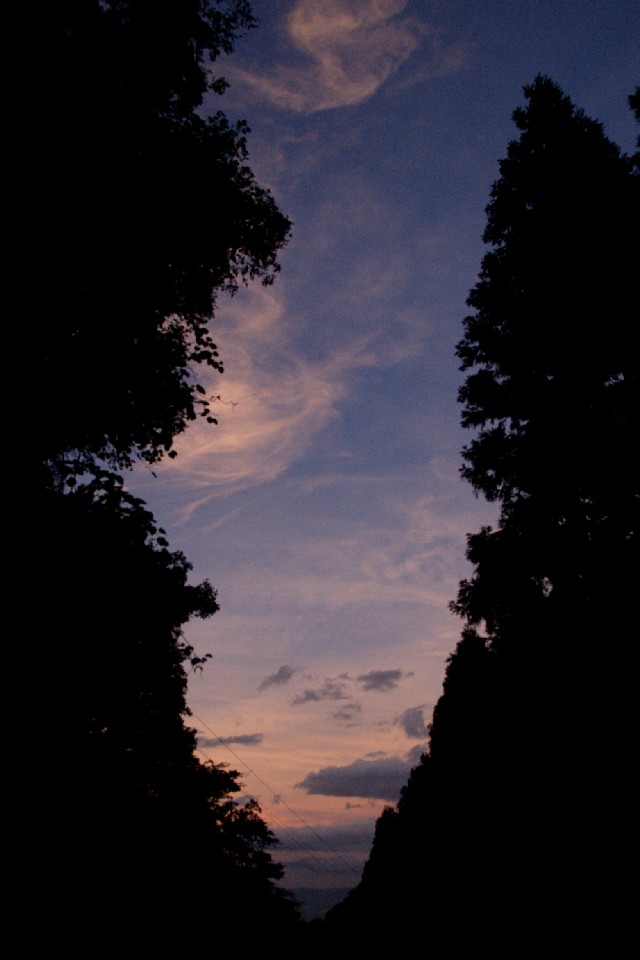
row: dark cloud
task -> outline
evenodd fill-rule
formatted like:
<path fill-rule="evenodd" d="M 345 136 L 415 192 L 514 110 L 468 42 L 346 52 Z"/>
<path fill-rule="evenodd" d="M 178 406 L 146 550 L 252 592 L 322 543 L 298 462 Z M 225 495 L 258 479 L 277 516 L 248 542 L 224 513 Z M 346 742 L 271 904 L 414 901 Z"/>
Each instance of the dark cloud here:
<path fill-rule="evenodd" d="M 310 794 L 340 797 L 353 797 L 370 798 L 394 801 L 398 799 L 402 787 L 406 782 L 412 764 L 405 759 L 396 756 L 369 760 L 359 759 L 348 765 L 340 767 L 330 766 L 309 774 L 295 786 L 305 790 Z"/>
<path fill-rule="evenodd" d="M 357 703 L 351 703 L 347 704 L 339 710 L 331 714 L 330 717 L 338 724 L 351 726 L 355 725 L 355 721 L 358 714 L 361 713 L 361 706 Z"/>
<path fill-rule="evenodd" d="M 343 700 L 348 699 L 345 684 L 327 680 L 321 688 L 306 690 L 292 701 L 292 705 L 299 705 L 309 702 L 325 700 Z"/>
<path fill-rule="evenodd" d="M 394 724 L 402 727 L 407 737 L 411 739 L 416 739 L 423 740 L 428 737 L 428 730 L 425 723 L 424 717 L 423 706 L 420 705 L 406 710 L 394 720 Z"/>
<path fill-rule="evenodd" d="M 262 680 L 257 689 L 261 691 L 271 686 L 282 685 L 288 683 L 292 678 L 295 672 L 295 668 L 287 665 L 282 665 L 275 673 L 268 676 Z"/>
<path fill-rule="evenodd" d="M 316 690 L 307 689 L 299 696 L 292 701 L 292 705 L 300 705 L 308 702 L 319 701 L 322 699 L 320 691 Z"/>
<path fill-rule="evenodd" d="M 387 692 L 393 690 L 398 684 L 401 679 L 413 676 L 413 672 L 405 673 L 399 669 L 394 669 L 390 670 L 374 670 L 362 675 L 358 676 L 357 679 L 362 684 L 365 691 L 376 691 Z"/>
<path fill-rule="evenodd" d="M 252 745 L 256 745 L 261 743 L 263 739 L 263 734 L 258 733 L 252 734 L 240 734 L 232 736 L 222 737 L 198 738 L 199 745 L 206 747 L 214 747 L 221 744 L 226 745 L 233 744 Z"/>
<path fill-rule="evenodd" d="M 418 744 L 411 748 L 407 755 L 407 759 L 411 764 L 412 767 L 418 764 L 422 755 L 428 751 L 428 744 L 424 743 L 422 744 Z"/>

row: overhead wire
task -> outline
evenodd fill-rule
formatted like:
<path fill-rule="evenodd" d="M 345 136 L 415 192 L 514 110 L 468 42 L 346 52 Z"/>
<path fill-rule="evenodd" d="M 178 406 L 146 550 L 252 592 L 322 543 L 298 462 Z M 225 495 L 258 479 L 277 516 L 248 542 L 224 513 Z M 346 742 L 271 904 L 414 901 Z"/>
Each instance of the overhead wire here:
<path fill-rule="evenodd" d="M 342 854 L 331 846 L 328 841 L 309 824 L 305 821 L 303 817 L 284 800 L 280 798 L 279 803 L 289 811 L 326 849 L 330 853 L 344 864 L 349 872 L 357 878 L 357 883 L 360 879 L 361 872 Z M 274 796 L 278 793 L 254 770 L 200 717 L 192 712 L 192 716 L 204 728 L 254 777 Z M 279 822 L 277 817 L 270 813 L 270 819 L 277 823 L 300 848 L 307 856 L 318 863 L 320 868 L 335 878 L 343 879 L 341 875 L 332 870 L 294 835 L 289 829 Z"/>

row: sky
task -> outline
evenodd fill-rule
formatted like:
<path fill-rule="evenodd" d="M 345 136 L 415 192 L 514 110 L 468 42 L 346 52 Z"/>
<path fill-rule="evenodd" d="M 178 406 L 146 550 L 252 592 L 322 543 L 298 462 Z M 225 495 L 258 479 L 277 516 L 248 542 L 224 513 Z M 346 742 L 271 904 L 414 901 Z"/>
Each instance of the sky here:
<path fill-rule="evenodd" d="M 197 422 L 177 443 L 178 458 L 155 469 L 137 468 L 128 485 L 146 500 L 168 533 L 172 548 L 183 550 L 193 565 L 193 581 L 208 579 L 217 590 L 221 610 L 209 622 L 194 621 L 185 633 L 199 655 L 213 656 L 190 680 L 189 698 L 201 756 L 231 765 L 281 842 L 275 854 L 286 866 L 285 884 L 308 897 L 308 914 L 341 898 L 357 882 L 371 845 L 375 819 L 398 795 L 428 741 L 428 725 L 461 624 L 448 610 L 460 580 L 472 572 L 465 559 L 465 535 L 494 520 L 497 512 L 460 479 L 461 449 L 470 439 L 460 428 L 457 392 L 462 380 L 455 354 L 469 293 L 480 268 L 486 204 L 508 142 L 517 135 L 510 115 L 523 101 L 522 86 L 546 73 L 627 152 L 633 150 L 637 133 L 626 99 L 640 81 L 640 2 L 581 0 L 253 0 L 259 23 L 215 69 L 230 81 L 230 90 L 205 105 L 249 122 L 249 162 L 260 184 L 270 189 L 294 227 L 274 286 L 251 285 L 232 298 L 220 298 L 211 325 L 226 371 L 204 380 L 214 397 L 218 427 Z"/>

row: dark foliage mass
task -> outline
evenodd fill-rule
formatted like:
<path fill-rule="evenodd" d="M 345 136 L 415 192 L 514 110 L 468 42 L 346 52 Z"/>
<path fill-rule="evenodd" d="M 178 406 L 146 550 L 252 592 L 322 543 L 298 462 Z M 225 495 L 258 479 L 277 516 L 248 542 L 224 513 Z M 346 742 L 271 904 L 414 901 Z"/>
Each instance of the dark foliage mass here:
<path fill-rule="evenodd" d="M 37 709 L 27 728 L 35 746 L 21 810 L 28 825 L 19 876 L 26 878 L 37 923 L 28 935 L 36 952 L 42 951 L 41 937 L 76 956 L 212 949 L 241 940 L 248 945 L 297 927 L 295 902 L 276 884 L 283 872 L 270 853 L 276 840 L 253 801 L 237 802 L 238 772 L 198 759 L 186 701 L 187 675 L 204 664 L 182 635 L 190 617 L 210 617 L 219 607 L 210 584 L 191 585 L 186 557 L 174 551 L 143 502 L 127 493 L 120 471 L 140 459 L 153 463 L 172 450 L 173 439 L 199 414 L 213 420 L 197 370 L 223 371 L 209 326 L 217 296 L 255 277 L 271 283 L 291 225 L 246 165 L 246 124 L 230 124 L 221 112 L 205 117 L 202 98 L 223 94 L 226 81 L 209 73 L 208 63 L 232 49 L 237 38 L 255 22 L 245 0 L 64 0 L 43 6 L 33 58 L 46 85 L 37 105 L 38 142 L 44 147 L 38 176 L 29 187 L 34 264 L 28 351 L 34 388 L 26 406 L 34 429 L 27 455 L 27 483 L 17 505 L 27 511 L 37 548 L 37 601 L 27 614 L 33 671 L 28 680 Z"/>
<path fill-rule="evenodd" d="M 184 0 L 158 4 L 152 0 L 66 0 L 50 5 L 37 69 L 47 82 L 38 110 L 38 132 L 47 149 L 31 191 L 40 304 L 31 325 L 37 402 L 47 398 L 39 444 L 46 459 L 74 456 L 90 464 L 97 457 L 118 468 L 140 457 L 152 463 L 171 449 L 174 438 L 198 415 L 211 416 L 206 394 L 196 379 L 199 364 L 219 372 L 223 366 L 208 327 L 216 295 L 254 277 L 270 283 L 278 268 L 276 256 L 291 227 L 268 192 L 258 186 L 247 163 L 246 124 L 231 124 L 221 111 L 205 117 L 201 108 L 205 93 L 222 94 L 226 84 L 222 78 L 210 78 L 206 60 L 231 51 L 236 36 L 254 24 L 248 2 Z"/>
<path fill-rule="evenodd" d="M 238 772 L 198 760 L 186 702 L 187 674 L 203 664 L 182 634 L 188 619 L 217 611 L 215 590 L 189 582 L 189 563 L 170 547 L 144 503 L 129 495 L 117 470 L 173 455 L 173 441 L 197 415 L 214 420 L 200 376 L 223 371 L 209 324 L 218 296 L 253 278 L 271 283 L 291 225 L 247 167 L 246 126 L 203 111 L 203 97 L 223 94 L 226 82 L 208 69 L 255 21 L 245 0 L 64 0 L 43 6 L 32 59 L 46 83 L 35 110 L 41 159 L 24 214 L 32 243 L 28 348 L 31 390 L 25 406 L 32 427 L 25 494 L 18 498 L 37 540 L 37 601 L 28 612 L 32 696 L 39 710 L 25 725 L 35 747 L 20 794 L 25 837 L 17 886 L 28 889 L 37 923 L 24 942 L 41 952 L 43 940 L 73 954 L 245 949 L 297 935 L 296 905 L 277 885 L 283 871 L 270 854 L 275 840 L 254 802 L 237 803 Z M 637 566 L 639 489 L 633 453 L 638 432 L 637 287 L 639 153 L 629 159 L 547 77 L 525 88 L 526 104 L 513 115 L 520 137 L 510 144 L 488 206 L 487 246 L 457 353 L 468 376 L 461 392 L 464 425 L 475 431 L 463 454 L 463 474 L 478 492 L 501 505 L 498 525 L 469 536 L 468 555 L 474 569 L 452 605 L 465 624 L 431 723 L 430 750 L 413 771 L 397 805 L 382 814 L 361 883 L 312 935 L 335 945 L 344 933 L 378 944 L 418 925 L 424 946 L 457 950 L 487 948 L 517 956 L 532 946 L 613 953 L 631 907 L 622 863 L 633 832 L 635 730 L 629 648 L 637 631 L 632 600 Z M 640 119 L 640 87 L 629 103 Z"/>
<path fill-rule="evenodd" d="M 199 946 L 203 931 L 189 923 L 179 898 L 185 896 L 203 924 L 224 922 L 230 935 L 237 932 L 248 913 L 273 933 L 296 919 L 293 903 L 274 883 L 283 873 L 269 852 L 275 842 L 254 801 L 237 804 L 232 796 L 240 791 L 237 772 L 197 759 L 195 732 L 188 726 L 187 675 L 200 661 L 182 635 L 182 626 L 192 616 L 209 617 L 218 609 L 215 594 L 208 584 L 188 585 L 189 565 L 181 554 L 169 550 L 151 515 L 139 501 L 124 493 L 119 479 L 107 473 L 65 495 L 43 496 L 37 521 L 42 543 L 39 559 L 45 574 L 39 590 L 39 612 L 30 618 L 39 642 L 37 670 L 43 681 L 38 700 L 40 722 L 47 720 L 38 744 L 39 774 L 50 786 L 45 805 L 37 814 L 46 816 L 45 837 L 41 837 L 39 874 L 48 879 L 44 912 L 53 911 L 56 934 L 72 942 L 91 925 L 108 928 L 105 934 L 145 939 L 148 945 Z"/>
<path fill-rule="evenodd" d="M 413 925 L 423 916 L 426 941 L 440 948 L 491 949 L 513 956 L 532 948 L 616 953 L 629 931 L 632 905 L 621 863 L 636 831 L 632 757 L 636 750 L 630 644 L 637 630 L 633 598 L 637 573 L 639 488 L 635 452 L 639 430 L 638 353 L 634 346 L 638 314 L 638 157 L 628 158 L 548 78 L 539 77 L 525 91 L 526 105 L 513 114 L 520 137 L 510 144 L 492 191 L 484 240 L 490 246 L 468 303 L 471 308 L 457 352 L 468 375 L 460 395 L 463 424 L 475 432 L 465 451 L 462 472 L 478 492 L 500 504 L 499 523 L 468 537 L 468 556 L 474 568 L 452 607 L 465 621 L 462 639 L 449 661 L 443 692 L 434 712 L 429 752 L 414 770 L 397 806 L 386 810 L 378 822 L 373 848 L 359 887 L 327 917 L 329 932 L 366 924 L 378 936 Z M 638 116 L 638 90 L 629 101 Z"/>

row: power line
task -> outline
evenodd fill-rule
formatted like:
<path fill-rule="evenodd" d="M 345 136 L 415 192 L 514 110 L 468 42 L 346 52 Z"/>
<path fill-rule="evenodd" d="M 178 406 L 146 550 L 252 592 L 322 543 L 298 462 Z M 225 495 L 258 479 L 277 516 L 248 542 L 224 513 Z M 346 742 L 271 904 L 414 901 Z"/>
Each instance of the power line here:
<path fill-rule="evenodd" d="M 347 867 L 348 871 L 360 880 L 360 871 L 339 852 L 332 847 L 325 838 L 306 822 L 302 816 L 281 798 L 280 803 L 318 840 L 322 843 L 327 850 Z M 207 730 L 214 736 L 216 740 L 232 754 L 238 762 L 264 786 L 272 795 L 276 795 L 276 791 L 254 770 L 200 717 L 192 712 L 192 716 Z M 323 861 L 318 858 L 308 849 L 285 827 L 279 824 L 307 855 L 318 862 L 323 869 L 337 879 L 340 875 L 330 870 Z M 273 821 L 278 822 L 277 818 L 273 816 Z"/>
<path fill-rule="evenodd" d="M 272 821 L 277 825 L 279 833 L 283 833 L 287 834 L 289 839 L 303 852 L 310 862 L 308 865 L 315 873 L 323 872 L 328 874 L 336 880 L 343 881 L 343 876 L 333 870 L 311 850 L 307 848 L 293 832 L 281 822 L 275 814 L 273 814 L 265 804 L 261 804 L 261 809 L 266 807 L 270 821 Z M 198 751 L 205 760 L 211 759 L 198 747 Z"/>

